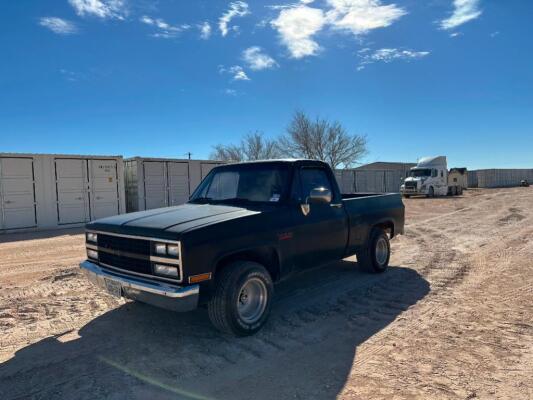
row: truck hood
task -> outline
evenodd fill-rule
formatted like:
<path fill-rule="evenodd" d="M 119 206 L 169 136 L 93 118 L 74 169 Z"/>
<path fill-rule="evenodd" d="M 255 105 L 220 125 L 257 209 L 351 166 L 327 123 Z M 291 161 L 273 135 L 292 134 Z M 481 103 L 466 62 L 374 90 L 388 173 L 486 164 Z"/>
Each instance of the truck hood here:
<path fill-rule="evenodd" d="M 175 239 L 177 235 L 196 228 L 237 218 L 241 218 L 262 213 L 264 211 L 253 210 L 237 206 L 229 205 L 194 204 L 186 204 L 178 206 L 151 210 L 119 215 L 96 220 L 87 224 L 86 229 L 111 232 L 131 235 Z"/>

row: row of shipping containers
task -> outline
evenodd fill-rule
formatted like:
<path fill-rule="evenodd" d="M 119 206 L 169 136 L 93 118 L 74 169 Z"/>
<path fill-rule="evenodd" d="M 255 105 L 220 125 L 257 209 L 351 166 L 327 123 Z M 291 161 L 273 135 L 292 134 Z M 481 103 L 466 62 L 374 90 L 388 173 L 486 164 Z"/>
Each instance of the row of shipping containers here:
<path fill-rule="evenodd" d="M 88 221 L 127 212 L 168 206 L 183 203 L 209 171 L 221 162 L 208 161 L 136 158 L 124 160 L 122 156 L 113 156 L 0 153 L 0 233 L 24 230 L 37 230 L 83 226 Z"/>
<path fill-rule="evenodd" d="M 216 161 L 134 157 L 125 160 L 120 156 L 66 155 L 48 154 L 16 154 L 0 153 L 0 233 L 21 230 L 46 229 L 82 226 L 88 221 L 122 213 L 183 204 L 210 170 L 221 163 Z M 401 170 L 379 170 L 348 169 L 334 171 L 342 193 L 369 192 L 398 192 L 406 172 Z M 533 183 L 533 169 L 490 169 L 486 170 L 468 171 L 468 186 L 485 188 L 519 186 L 522 179 Z"/>
<path fill-rule="evenodd" d="M 533 183 L 533 169 L 485 169 L 481 170 L 468 171 L 468 186 L 471 187 L 487 188 L 510 187 L 519 186 L 522 180 L 527 180 L 530 184 Z"/>
<path fill-rule="evenodd" d="M 398 192 L 402 183 L 402 178 L 406 178 L 406 172 L 401 170 L 368 170 L 346 169 L 344 170 L 336 170 L 335 173 L 341 192 L 346 193 L 368 192 L 381 193 Z"/>

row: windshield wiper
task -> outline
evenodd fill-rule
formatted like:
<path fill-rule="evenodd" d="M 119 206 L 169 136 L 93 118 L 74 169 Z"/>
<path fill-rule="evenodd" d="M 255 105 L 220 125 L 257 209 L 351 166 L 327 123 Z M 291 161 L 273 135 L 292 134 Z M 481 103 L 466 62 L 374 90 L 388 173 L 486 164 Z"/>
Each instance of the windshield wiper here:
<path fill-rule="evenodd" d="M 191 200 L 190 203 L 210 203 L 208 202 L 213 201 L 213 199 L 209 197 L 198 197 L 196 198 Z"/>
<path fill-rule="evenodd" d="M 246 198 L 234 197 L 235 198 L 230 198 L 218 200 L 221 202 L 244 202 L 248 203 L 253 201 Z"/>

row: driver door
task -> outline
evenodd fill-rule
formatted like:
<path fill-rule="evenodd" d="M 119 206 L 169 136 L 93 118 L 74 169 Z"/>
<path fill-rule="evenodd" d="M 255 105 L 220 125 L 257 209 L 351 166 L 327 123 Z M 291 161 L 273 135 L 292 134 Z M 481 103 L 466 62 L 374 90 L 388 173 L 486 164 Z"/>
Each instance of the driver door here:
<path fill-rule="evenodd" d="M 325 168 L 313 166 L 314 167 L 301 167 L 295 173 L 292 190 L 294 203 L 293 215 L 294 225 L 293 250 L 294 264 L 299 268 L 306 268 L 343 258 L 348 234 L 346 214 L 338 194 L 333 189 L 331 173 Z M 331 191 L 333 200 L 329 203 L 310 204 L 310 212 L 306 215 L 302 212 L 300 204 L 304 203 L 312 190 L 319 187 L 323 187 Z"/>

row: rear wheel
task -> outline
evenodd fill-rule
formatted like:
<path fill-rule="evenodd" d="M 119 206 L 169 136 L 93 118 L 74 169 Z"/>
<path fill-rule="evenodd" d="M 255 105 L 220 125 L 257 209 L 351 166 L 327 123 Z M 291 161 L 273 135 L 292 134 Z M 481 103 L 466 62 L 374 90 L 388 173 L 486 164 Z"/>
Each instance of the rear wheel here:
<path fill-rule="evenodd" d="M 381 228 L 373 228 L 369 236 L 365 249 L 357 253 L 357 260 L 360 266 L 369 272 L 381 273 L 387 270 L 390 258 L 390 242 L 387 233 Z"/>
<path fill-rule="evenodd" d="M 208 304 L 208 313 L 211 321 L 216 328 L 224 332 L 239 336 L 247 336 L 255 333 L 263 326 L 267 319 L 270 311 L 273 288 L 272 280 L 267 270 L 260 264 L 248 261 L 238 261 L 227 266 L 221 271 L 216 279 L 214 293 Z"/>

